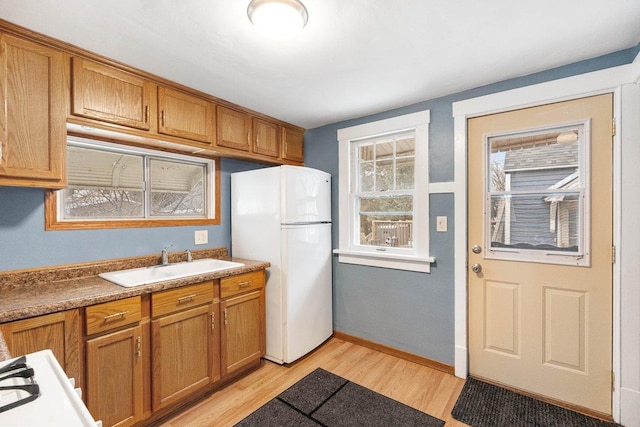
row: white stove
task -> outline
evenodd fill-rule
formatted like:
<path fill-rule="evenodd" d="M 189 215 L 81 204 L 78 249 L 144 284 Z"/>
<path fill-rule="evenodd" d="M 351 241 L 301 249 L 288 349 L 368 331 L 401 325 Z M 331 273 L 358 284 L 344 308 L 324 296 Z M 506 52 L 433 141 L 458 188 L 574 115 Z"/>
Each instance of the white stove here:
<path fill-rule="evenodd" d="M 0 381 L 0 411 L 3 406 L 17 402 L 25 402 L 13 408 L 0 412 L 0 426 L 15 427 L 49 426 L 70 427 L 101 427 L 102 422 L 94 420 L 79 396 L 79 391 L 73 388 L 73 379 L 69 379 L 50 350 L 44 350 L 26 355 L 26 366 L 33 369 L 33 383 L 37 384 L 39 389 L 39 396 L 33 397 L 32 390 L 28 385 L 24 390 L 9 389 L 14 386 L 30 384 L 32 380 L 18 377 L 9 378 Z M 17 360 L 17 358 L 0 362 L 0 369 Z M 4 377 L 12 371 L 1 373 L 0 378 Z"/>

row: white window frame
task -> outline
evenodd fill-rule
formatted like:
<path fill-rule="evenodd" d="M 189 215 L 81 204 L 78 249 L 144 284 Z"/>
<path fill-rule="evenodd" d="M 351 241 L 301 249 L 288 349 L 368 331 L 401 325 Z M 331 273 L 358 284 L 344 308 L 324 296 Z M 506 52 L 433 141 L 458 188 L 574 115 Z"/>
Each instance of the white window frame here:
<path fill-rule="evenodd" d="M 339 248 L 333 251 L 339 255 L 338 260 L 342 263 L 355 264 L 428 273 L 435 259 L 429 255 L 429 155 L 428 157 L 430 110 L 418 112 L 337 130 L 339 146 Z M 361 140 L 408 131 L 415 132 L 415 160 L 413 214 L 413 248 L 396 248 L 359 245 L 357 225 L 358 221 L 356 217 L 358 213 L 355 203 L 357 199 L 354 194 L 357 177 L 354 172 L 354 164 L 357 160 L 357 146 Z"/>

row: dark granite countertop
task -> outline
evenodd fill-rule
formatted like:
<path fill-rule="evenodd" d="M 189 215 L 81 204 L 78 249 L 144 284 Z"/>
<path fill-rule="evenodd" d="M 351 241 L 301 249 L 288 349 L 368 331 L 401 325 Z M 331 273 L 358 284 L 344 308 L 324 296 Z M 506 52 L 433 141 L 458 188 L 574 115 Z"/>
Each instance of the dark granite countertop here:
<path fill-rule="evenodd" d="M 205 250 L 197 256 L 194 250 L 194 259 L 210 257 L 238 262 L 245 265 L 235 268 L 129 288 L 120 286 L 98 277 L 98 273 L 158 264 L 154 256 L 81 264 L 48 269 L 38 269 L 13 272 L 0 272 L 0 323 L 18 320 L 125 298 L 183 286 L 224 277 L 268 268 L 271 264 L 267 262 L 227 257 L 225 250 Z M 8 359 L 9 355 L 3 338 L 0 333 L 0 360 Z M 177 258 L 170 257 L 170 262 L 178 262 Z"/>

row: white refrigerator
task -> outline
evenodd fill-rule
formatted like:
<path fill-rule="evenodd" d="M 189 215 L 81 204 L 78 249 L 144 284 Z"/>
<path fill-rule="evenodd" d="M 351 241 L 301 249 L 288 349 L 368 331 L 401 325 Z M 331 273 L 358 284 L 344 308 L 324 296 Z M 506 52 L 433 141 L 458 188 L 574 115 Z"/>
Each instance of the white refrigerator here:
<path fill-rule="evenodd" d="M 331 175 L 311 168 L 292 166 L 279 166 L 231 174 L 232 228 L 231 252 L 233 257 L 269 261 L 271 266 L 267 271 L 266 300 L 266 358 L 280 364 L 293 362 L 318 346 L 331 336 L 333 330 L 332 307 L 331 189 Z"/>

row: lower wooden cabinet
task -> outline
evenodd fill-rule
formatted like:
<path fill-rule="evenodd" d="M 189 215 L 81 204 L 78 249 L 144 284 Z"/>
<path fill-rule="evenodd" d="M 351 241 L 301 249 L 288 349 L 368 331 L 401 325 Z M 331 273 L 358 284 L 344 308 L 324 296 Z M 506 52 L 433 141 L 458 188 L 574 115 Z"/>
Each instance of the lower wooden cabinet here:
<path fill-rule="evenodd" d="M 96 420 L 101 420 L 103 426 L 114 426 L 123 427 L 132 425 L 143 418 L 143 374 L 142 329 L 140 325 L 88 340 L 86 344 L 87 375 L 86 398 L 87 407 Z"/>
<path fill-rule="evenodd" d="M 224 377 L 241 375 L 243 370 L 258 366 L 266 348 L 265 301 L 265 271 L 261 270 L 140 296 L 136 296 L 57 313 L 1 324 L 0 330 L 12 355 L 20 355 L 50 348 L 69 377 L 76 377 L 76 385 L 82 387 L 86 404 L 94 419 L 102 421 L 103 427 L 152 424 L 195 394 L 213 389 Z"/>
<path fill-rule="evenodd" d="M 141 325 L 142 301 L 140 296 L 123 299 L 85 307 L 85 330 L 88 337 L 85 343 L 86 377 L 86 404 L 93 417 L 97 420 L 101 420 L 104 427 L 114 426 L 123 427 L 132 425 L 144 418 L 144 392 L 145 382 L 143 374 L 146 355 L 144 351 L 143 338 L 148 335 Z M 148 322 L 144 322 L 144 328 L 148 329 Z"/>
<path fill-rule="evenodd" d="M 264 324 L 262 320 L 264 316 L 264 292 L 260 290 L 227 299 L 222 302 L 222 310 L 224 319 L 222 327 L 222 376 L 231 374 L 244 367 L 260 360 L 264 353 L 264 335 L 261 330 Z"/>
<path fill-rule="evenodd" d="M 262 270 L 228 277 L 221 279 L 221 313 L 223 317 L 221 335 L 221 356 L 222 376 L 228 376 L 248 366 L 259 362 L 266 350 L 265 289 L 265 272 Z"/>
<path fill-rule="evenodd" d="M 206 304 L 152 320 L 151 324 L 152 332 L 152 406 L 154 411 L 165 407 L 189 395 L 195 391 L 206 386 L 220 378 L 219 358 L 215 355 L 220 352 L 218 347 L 214 347 L 216 327 L 215 322 L 217 311 L 213 304 Z"/>
<path fill-rule="evenodd" d="M 17 356 L 47 349 L 51 349 L 54 355 L 69 377 L 74 377 L 79 387 L 83 385 L 83 372 L 82 365 L 80 323 L 79 310 L 75 309 L 7 323 L 0 325 L 0 331 L 3 335 L 11 355 Z"/>

